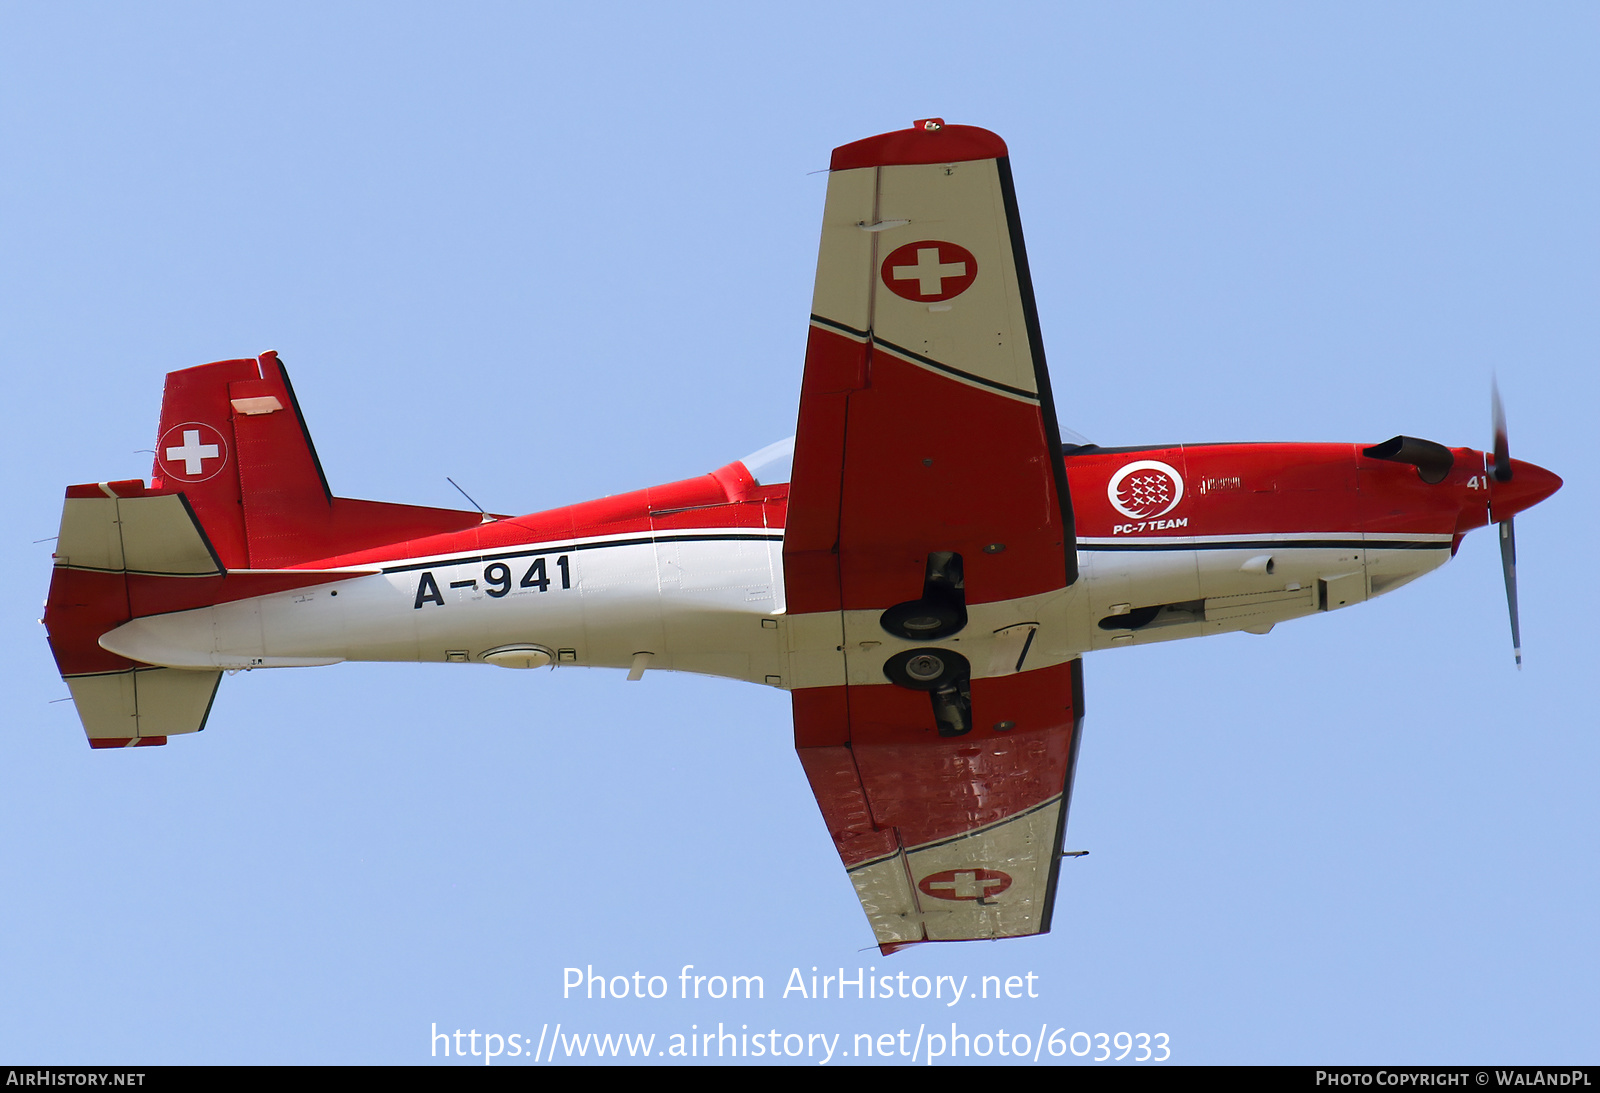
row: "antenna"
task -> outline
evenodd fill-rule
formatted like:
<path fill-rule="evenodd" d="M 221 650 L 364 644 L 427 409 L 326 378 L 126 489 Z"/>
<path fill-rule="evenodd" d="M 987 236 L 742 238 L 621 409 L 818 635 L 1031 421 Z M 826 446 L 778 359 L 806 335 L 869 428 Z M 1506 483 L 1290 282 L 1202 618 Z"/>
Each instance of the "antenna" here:
<path fill-rule="evenodd" d="M 449 483 L 455 488 L 488 520 L 488 513 L 475 500 L 450 477 L 446 476 Z"/>

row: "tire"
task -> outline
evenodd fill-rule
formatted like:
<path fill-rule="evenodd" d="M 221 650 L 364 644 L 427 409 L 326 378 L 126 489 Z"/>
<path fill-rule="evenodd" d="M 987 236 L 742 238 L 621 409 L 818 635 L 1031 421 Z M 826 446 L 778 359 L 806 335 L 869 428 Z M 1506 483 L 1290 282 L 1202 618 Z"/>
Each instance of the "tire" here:
<path fill-rule="evenodd" d="M 914 641 L 933 641 L 949 637 L 964 628 L 967 620 L 965 610 L 959 606 L 921 599 L 898 604 L 885 611 L 879 620 L 882 628 L 892 635 Z"/>
<path fill-rule="evenodd" d="M 970 664 L 964 656 L 951 650 L 936 648 L 922 648 L 905 651 L 890 658 L 884 665 L 885 676 L 894 684 L 911 690 L 931 692 L 957 679 L 970 678 Z"/>

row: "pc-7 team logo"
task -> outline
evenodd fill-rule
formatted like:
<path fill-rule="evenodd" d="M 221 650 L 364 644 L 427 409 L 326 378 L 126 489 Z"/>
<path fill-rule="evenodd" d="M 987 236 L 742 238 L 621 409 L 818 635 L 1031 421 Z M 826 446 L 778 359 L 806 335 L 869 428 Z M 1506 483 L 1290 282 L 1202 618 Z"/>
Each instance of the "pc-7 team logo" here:
<path fill-rule="evenodd" d="M 1164 462 L 1153 460 L 1141 460 L 1127 464 L 1112 477 L 1107 488 L 1108 498 L 1114 509 L 1133 520 L 1154 520 L 1173 510 L 1185 495 L 1183 479 L 1177 470 Z"/>

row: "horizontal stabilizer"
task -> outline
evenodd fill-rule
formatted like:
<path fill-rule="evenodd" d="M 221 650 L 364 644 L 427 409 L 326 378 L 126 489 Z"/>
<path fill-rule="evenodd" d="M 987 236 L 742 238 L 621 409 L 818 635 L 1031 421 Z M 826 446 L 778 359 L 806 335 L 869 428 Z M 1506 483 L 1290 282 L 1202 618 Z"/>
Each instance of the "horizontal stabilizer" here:
<path fill-rule="evenodd" d="M 347 580 L 373 570 L 225 570 L 186 496 L 169 490 L 147 488 L 141 481 L 131 480 L 68 487 L 44 621 L 58 668 L 70 689 L 91 746 L 98 748 L 160 744 L 168 737 L 202 729 L 221 673 L 204 661 L 193 670 L 158 667 L 102 646 L 101 639 L 133 620 L 288 590 Z"/>
<path fill-rule="evenodd" d="M 147 493 L 139 483 L 109 483 L 97 486 L 71 488 L 65 501 L 55 557 L 55 565 L 90 570 L 184 577 L 219 576 L 224 570 L 186 498 L 173 492 Z M 81 496 L 92 488 L 95 496 Z"/>
<path fill-rule="evenodd" d="M 163 668 L 141 668 L 112 673 L 70 677 L 66 679 L 92 748 L 102 748 L 163 745 L 169 736 L 203 730 L 223 672 L 219 671 L 192 671 Z"/>

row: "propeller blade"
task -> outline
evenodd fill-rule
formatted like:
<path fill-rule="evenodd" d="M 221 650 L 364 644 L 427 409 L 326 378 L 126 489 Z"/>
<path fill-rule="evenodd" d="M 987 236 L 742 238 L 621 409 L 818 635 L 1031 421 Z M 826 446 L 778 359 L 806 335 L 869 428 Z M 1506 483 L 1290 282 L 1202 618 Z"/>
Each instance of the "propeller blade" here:
<path fill-rule="evenodd" d="M 1502 565 L 1507 597 L 1516 664 L 1520 671 L 1522 662 L 1515 564 L 1514 520 L 1510 518 L 1498 524 Z"/>
<path fill-rule="evenodd" d="M 1494 464 L 1494 477 L 1496 481 L 1505 482 L 1510 480 L 1512 476 L 1505 412 L 1496 382 L 1492 381 L 1493 444 Z"/>

